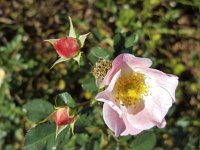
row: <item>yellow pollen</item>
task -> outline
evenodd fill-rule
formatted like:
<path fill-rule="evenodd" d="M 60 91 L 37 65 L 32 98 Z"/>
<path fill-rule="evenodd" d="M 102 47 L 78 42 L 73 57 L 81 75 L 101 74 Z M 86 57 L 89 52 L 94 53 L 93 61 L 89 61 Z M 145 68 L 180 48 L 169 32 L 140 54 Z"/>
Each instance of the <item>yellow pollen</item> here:
<path fill-rule="evenodd" d="M 132 73 L 132 74 L 120 76 L 117 81 L 116 84 L 115 88 L 116 92 L 115 97 L 116 101 L 123 105 L 127 106 L 131 106 L 133 105 L 134 107 L 142 100 L 143 96 L 148 94 L 148 85 L 145 84 L 145 77 L 143 74 L 139 73 Z"/>

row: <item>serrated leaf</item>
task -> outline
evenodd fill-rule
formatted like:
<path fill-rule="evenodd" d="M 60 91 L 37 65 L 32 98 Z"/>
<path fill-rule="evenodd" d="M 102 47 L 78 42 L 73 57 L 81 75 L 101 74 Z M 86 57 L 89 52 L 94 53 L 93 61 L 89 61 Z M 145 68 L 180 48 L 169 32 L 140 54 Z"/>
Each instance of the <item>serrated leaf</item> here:
<path fill-rule="evenodd" d="M 94 64 L 100 59 L 107 59 L 111 56 L 109 55 L 113 55 L 111 53 L 105 50 L 100 47 L 93 47 L 92 49 L 91 47 L 89 54 L 88 55 L 88 59 Z"/>
<path fill-rule="evenodd" d="M 132 35 L 126 38 L 125 43 L 125 48 L 127 48 L 131 47 L 137 42 L 139 38 L 138 35 L 132 34 Z"/>
<path fill-rule="evenodd" d="M 23 107 L 27 113 L 27 115 L 28 119 L 34 122 L 38 122 L 47 117 L 54 111 L 54 109 L 53 105 L 46 101 L 42 100 L 34 100 L 24 105 Z"/>
<path fill-rule="evenodd" d="M 76 38 L 76 34 L 74 29 L 72 21 L 70 15 L 69 18 L 70 26 L 69 37 L 71 37 Z"/>
<path fill-rule="evenodd" d="M 49 39 L 47 40 L 43 40 L 46 42 L 50 42 L 53 46 L 54 44 L 54 43 L 59 39 Z"/>
<path fill-rule="evenodd" d="M 81 146 L 87 145 L 85 144 L 88 142 L 89 138 L 87 134 L 83 133 L 81 134 L 77 134 L 77 138 L 76 143 Z"/>
<path fill-rule="evenodd" d="M 24 149 L 27 150 L 46 150 L 59 149 L 65 144 L 67 139 L 69 139 L 69 134 L 66 134 L 68 128 L 59 135 L 57 139 L 55 138 L 56 134 L 56 127 L 55 123 L 43 123 L 45 124 L 40 124 L 37 126 L 29 130 L 25 137 Z"/>
<path fill-rule="evenodd" d="M 80 44 L 80 48 L 82 48 L 84 45 L 86 39 L 89 34 L 90 33 L 86 33 L 88 34 L 80 35 L 78 39 L 79 39 Z"/>
<path fill-rule="evenodd" d="M 80 67 L 80 62 L 82 54 L 82 52 L 80 52 L 74 57 L 73 58 L 78 64 Z"/>
<path fill-rule="evenodd" d="M 56 97 L 56 101 L 60 100 L 64 102 L 67 106 L 71 108 L 75 108 L 76 106 L 76 104 L 74 100 L 69 93 L 65 92 L 60 94 Z"/>
<path fill-rule="evenodd" d="M 91 75 L 89 75 L 80 80 L 80 82 L 82 86 L 82 88 L 86 91 L 92 92 L 97 91 L 97 88 L 95 78 Z"/>
<path fill-rule="evenodd" d="M 98 58 L 105 59 L 109 58 L 109 53 L 105 50 L 100 47 L 94 47 L 91 49 L 91 53 L 94 54 L 92 55 Z"/>
<path fill-rule="evenodd" d="M 56 64 L 70 60 L 70 58 L 64 58 L 63 57 L 59 58 L 58 60 L 55 61 L 57 62 L 53 62 L 55 63 L 51 66 L 50 71 Z"/>
<path fill-rule="evenodd" d="M 145 132 L 137 136 L 136 137 L 136 138 L 131 145 L 134 150 L 152 150 L 154 147 L 156 143 L 156 135 L 152 132 L 148 131 L 150 132 Z"/>
<path fill-rule="evenodd" d="M 114 49 L 119 52 L 120 51 L 123 49 L 124 49 L 125 39 L 123 35 L 124 34 L 119 33 L 115 35 L 114 38 Z"/>

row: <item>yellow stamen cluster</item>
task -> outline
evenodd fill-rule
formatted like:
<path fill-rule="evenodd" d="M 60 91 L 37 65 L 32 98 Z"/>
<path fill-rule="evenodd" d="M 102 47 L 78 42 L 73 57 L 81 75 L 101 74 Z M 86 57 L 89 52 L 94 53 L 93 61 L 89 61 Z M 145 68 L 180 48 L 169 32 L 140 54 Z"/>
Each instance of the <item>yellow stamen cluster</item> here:
<path fill-rule="evenodd" d="M 116 101 L 123 105 L 128 106 L 132 106 L 136 107 L 137 104 L 142 100 L 143 96 L 148 94 L 148 85 L 145 84 L 145 77 L 143 74 L 139 73 L 134 73 L 127 75 L 123 75 L 119 77 L 116 83 L 115 88 L 116 92 L 115 97 Z"/>
<path fill-rule="evenodd" d="M 102 60 L 98 61 L 92 71 L 93 74 L 96 79 L 100 81 L 104 81 L 103 80 L 106 75 L 108 71 L 112 66 L 112 65 L 111 61 L 107 60 Z"/>

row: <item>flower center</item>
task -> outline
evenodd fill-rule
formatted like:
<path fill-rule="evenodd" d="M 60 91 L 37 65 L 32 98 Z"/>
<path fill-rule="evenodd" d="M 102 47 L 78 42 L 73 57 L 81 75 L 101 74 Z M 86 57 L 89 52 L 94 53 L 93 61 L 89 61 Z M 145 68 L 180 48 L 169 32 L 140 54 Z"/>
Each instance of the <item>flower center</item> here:
<path fill-rule="evenodd" d="M 132 106 L 132 104 L 135 108 L 137 104 L 142 100 L 143 96 L 147 95 L 148 93 L 148 85 L 145 84 L 145 77 L 143 74 L 139 73 L 132 73 L 132 74 L 120 76 L 117 81 L 116 84 L 115 88 L 116 92 L 115 97 L 116 101 L 123 105 L 128 106 Z"/>

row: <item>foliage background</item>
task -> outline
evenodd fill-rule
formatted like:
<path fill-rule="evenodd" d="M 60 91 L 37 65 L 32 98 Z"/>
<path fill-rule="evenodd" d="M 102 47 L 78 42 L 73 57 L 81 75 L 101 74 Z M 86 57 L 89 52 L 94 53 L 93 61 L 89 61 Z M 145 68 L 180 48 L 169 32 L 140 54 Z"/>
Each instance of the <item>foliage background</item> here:
<path fill-rule="evenodd" d="M 55 95 L 66 90 L 71 94 L 77 102 L 89 101 L 93 102 L 92 97 L 95 93 L 93 82 L 87 72 L 90 71 L 91 63 L 85 61 L 80 70 L 75 63 L 62 63 L 56 66 L 53 70 L 49 71 L 50 67 L 56 59 L 57 55 L 51 46 L 43 41 L 44 39 L 57 38 L 68 34 L 69 25 L 67 16 L 71 15 L 76 29 L 79 33 L 86 33 L 90 31 L 92 33 L 89 37 L 83 50 L 93 60 L 90 52 L 99 49 L 94 46 L 99 46 L 105 49 L 104 56 L 112 58 L 122 52 L 130 52 L 137 56 L 148 57 L 153 60 L 153 67 L 157 68 L 165 72 L 175 74 L 179 77 L 180 82 L 176 93 L 177 101 L 168 114 L 167 118 L 167 126 L 163 129 L 153 129 L 153 134 L 149 140 L 153 145 L 154 149 L 176 149 L 195 150 L 200 148 L 200 122 L 199 118 L 200 114 L 200 60 L 200 0 L 130 0 L 103 0 L 99 1 L 89 0 L 62 0 L 46 0 L 42 1 L 38 0 L 12 0 L 12 1 L 0 0 L 0 67 L 5 70 L 6 76 L 0 89 L 0 149 L 21 149 L 24 141 L 24 136 L 28 129 L 33 126 L 32 122 L 28 121 L 22 107 L 26 103 L 35 99 L 46 100 L 54 104 Z M 68 139 L 65 146 L 71 149 L 124 149 L 125 146 L 128 149 L 134 149 L 134 136 L 114 138 L 103 122 L 101 114 L 101 110 L 102 104 L 96 103 L 95 108 L 88 106 L 85 110 L 88 118 L 90 118 L 84 126 L 84 132 L 78 132 L 74 136 L 68 135 Z M 85 83 L 91 83 L 91 86 Z"/>

